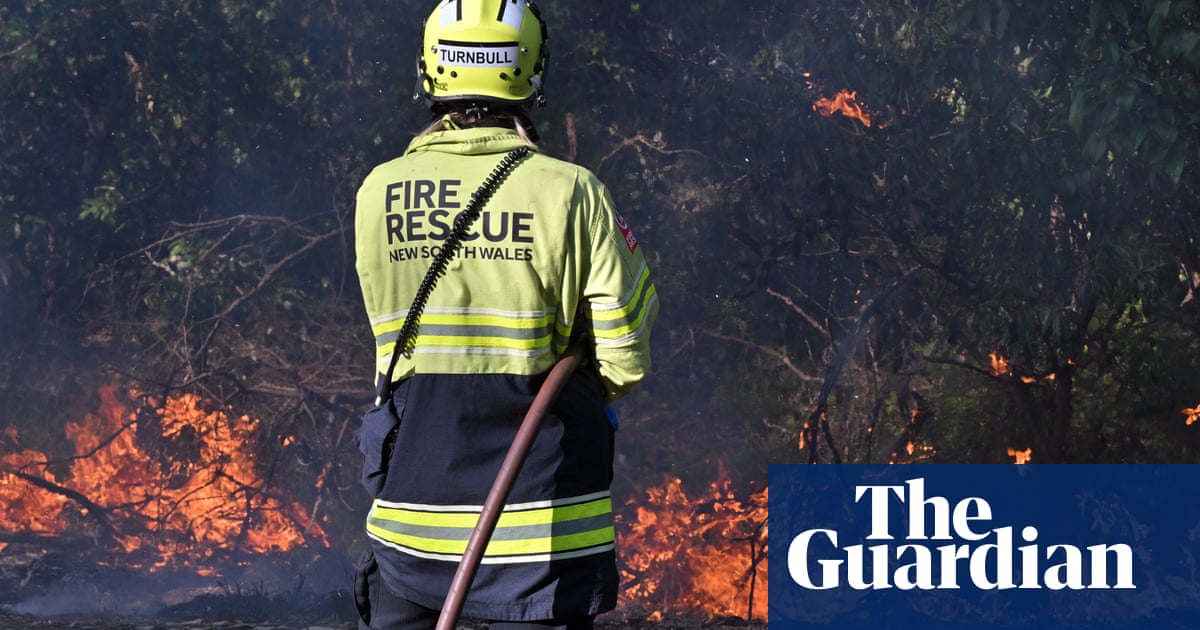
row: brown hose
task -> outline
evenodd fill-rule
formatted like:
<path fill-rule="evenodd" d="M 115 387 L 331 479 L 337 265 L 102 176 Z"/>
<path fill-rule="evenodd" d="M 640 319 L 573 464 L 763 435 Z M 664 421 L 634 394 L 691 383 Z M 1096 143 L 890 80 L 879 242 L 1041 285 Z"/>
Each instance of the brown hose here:
<path fill-rule="evenodd" d="M 552 406 L 565 383 L 584 359 L 585 353 L 582 344 L 573 344 L 552 368 L 525 416 L 510 447 L 487 497 L 478 521 L 468 540 L 464 554 L 458 566 L 440 613 L 436 630 L 452 630 L 455 626 L 482 558 L 483 553 L 493 533 L 499 517 L 517 476 L 526 458 L 543 419 Z"/>

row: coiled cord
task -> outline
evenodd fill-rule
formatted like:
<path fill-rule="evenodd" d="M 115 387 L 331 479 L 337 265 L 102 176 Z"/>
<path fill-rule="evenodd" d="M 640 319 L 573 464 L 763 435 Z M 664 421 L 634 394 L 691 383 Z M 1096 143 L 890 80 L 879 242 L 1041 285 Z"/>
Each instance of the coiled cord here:
<path fill-rule="evenodd" d="M 448 265 L 466 236 L 472 224 L 480 215 L 483 207 L 517 163 L 529 153 L 529 148 L 522 146 L 513 150 L 506 155 L 471 196 L 466 208 L 456 218 L 450 233 L 432 262 L 417 290 L 393 350 L 390 364 L 385 376 L 384 387 L 390 388 L 391 378 L 400 355 L 410 359 L 415 348 L 419 322 L 427 302 L 439 278 L 445 274 Z"/>

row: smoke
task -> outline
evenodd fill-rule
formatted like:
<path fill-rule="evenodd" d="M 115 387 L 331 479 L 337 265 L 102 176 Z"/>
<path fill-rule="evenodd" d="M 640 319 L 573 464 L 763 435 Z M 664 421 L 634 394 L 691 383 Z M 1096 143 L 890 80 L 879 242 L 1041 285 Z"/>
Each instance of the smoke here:
<path fill-rule="evenodd" d="M 316 554 L 309 552 L 260 555 L 247 559 L 243 565 L 230 567 L 220 575 L 204 576 L 188 571 L 150 573 L 107 567 L 71 556 L 44 557 L 8 573 L 13 580 L 0 576 L 0 591 L 13 595 L 23 594 L 9 604 L 9 596 L 0 597 L 0 610 L 41 619 L 72 617 L 94 618 L 98 617 L 162 619 L 167 618 L 205 618 L 208 622 L 226 618 L 246 620 L 259 619 L 347 617 L 353 609 L 348 597 L 353 569 L 350 560 L 341 554 L 324 550 Z"/>
<path fill-rule="evenodd" d="M 153 616 L 163 608 L 165 599 L 173 593 L 200 592 L 213 586 L 210 580 L 207 584 L 198 576 L 149 576 L 114 570 L 110 574 L 102 575 L 95 566 L 70 566 L 66 557 L 57 560 L 39 559 L 27 568 L 25 585 L 16 584 L 12 593 L 35 591 L 7 607 L 11 612 L 41 618 L 84 616 Z"/>
<path fill-rule="evenodd" d="M 157 612 L 159 607 L 150 602 L 139 600 L 139 594 L 131 591 L 119 592 L 107 592 L 98 585 L 73 584 L 59 586 L 46 593 L 32 597 L 11 606 L 10 610 L 15 613 L 40 618 L 107 615 L 128 616 L 149 616 Z"/>

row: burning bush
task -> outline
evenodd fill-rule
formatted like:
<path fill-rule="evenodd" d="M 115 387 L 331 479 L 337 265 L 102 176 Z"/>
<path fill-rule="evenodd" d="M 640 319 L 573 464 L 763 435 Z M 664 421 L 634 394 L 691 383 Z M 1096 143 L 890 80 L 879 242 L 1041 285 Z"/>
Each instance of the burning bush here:
<path fill-rule="evenodd" d="M 685 494 L 681 479 L 675 478 L 646 492 L 645 501 L 627 503 L 633 517 L 620 523 L 623 591 L 621 605 L 628 611 L 655 619 L 671 616 L 735 617 L 765 620 L 767 608 L 767 489 L 752 494 L 745 503 L 737 498 L 726 475 L 722 474 L 718 481 L 712 482 L 703 497 L 693 500 Z"/>
<path fill-rule="evenodd" d="M 298 503 L 274 495 L 255 467 L 258 420 L 245 416 L 234 418 L 221 411 L 205 410 L 195 394 L 172 395 L 156 406 L 134 392 L 123 401 L 113 385 L 101 389 L 99 412 L 66 424 L 65 435 L 74 446 L 70 458 L 56 462 L 43 453 L 26 449 L 0 457 L 0 531 L 79 537 L 102 532 L 129 558 L 130 566 L 143 566 L 151 570 L 169 565 L 191 566 L 201 571 L 211 570 L 221 554 L 278 552 L 303 544 L 329 545 L 326 535 Z M 4 438 L 16 447 L 17 433 L 9 429 Z M 51 470 L 60 468 L 68 470 L 61 482 Z"/>

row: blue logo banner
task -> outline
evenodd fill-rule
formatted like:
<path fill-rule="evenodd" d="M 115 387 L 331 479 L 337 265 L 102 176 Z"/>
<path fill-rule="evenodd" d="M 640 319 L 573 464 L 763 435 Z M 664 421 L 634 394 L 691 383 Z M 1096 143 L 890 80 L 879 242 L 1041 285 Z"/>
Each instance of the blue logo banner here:
<path fill-rule="evenodd" d="M 771 465 L 769 471 L 769 622 L 771 629 L 904 630 L 980 629 L 1140 629 L 1200 628 L 1200 465 L 921 465 L 917 466 Z"/>

